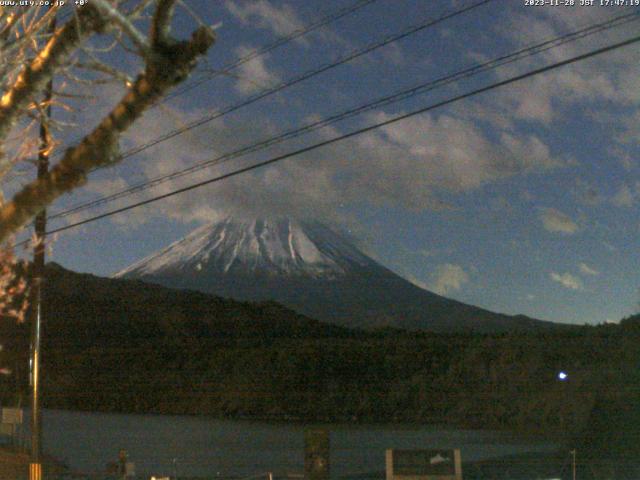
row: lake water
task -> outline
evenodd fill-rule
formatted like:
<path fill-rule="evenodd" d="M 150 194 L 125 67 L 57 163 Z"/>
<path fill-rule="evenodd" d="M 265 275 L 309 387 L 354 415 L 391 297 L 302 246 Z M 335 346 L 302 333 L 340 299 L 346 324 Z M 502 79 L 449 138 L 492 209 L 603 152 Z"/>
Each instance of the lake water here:
<path fill-rule="evenodd" d="M 303 473 L 303 425 L 246 421 L 229 421 L 187 416 L 106 414 L 51 410 L 44 410 L 43 415 L 43 445 L 46 452 L 62 460 L 75 469 L 84 472 L 103 472 L 107 463 L 115 460 L 120 448 L 127 449 L 131 461 L 135 462 L 138 475 L 144 474 L 190 476 L 238 476 L 245 477 L 270 471 L 280 475 Z M 399 426 L 395 425 L 371 426 L 337 424 L 325 425 L 331 432 L 331 469 L 332 477 L 384 470 L 384 451 L 388 448 L 461 448 L 463 461 L 476 460 L 526 452 L 551 451 L 554 447 L 548 443 L 525 440 L 505 433 L 449 429 L 423 426 Z"/>

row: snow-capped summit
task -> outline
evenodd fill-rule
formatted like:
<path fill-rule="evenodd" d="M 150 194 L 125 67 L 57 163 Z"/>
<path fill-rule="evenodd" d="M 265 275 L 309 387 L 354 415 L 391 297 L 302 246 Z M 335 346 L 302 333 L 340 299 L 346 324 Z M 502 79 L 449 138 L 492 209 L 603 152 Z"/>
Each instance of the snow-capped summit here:
<path fill-rule="evenodd" d="M 119 272 L 116 277 L 137 279 L 174 288 L 195 290 L 240 300 L 260 301 L 273 300 L 316 319 L 352 327 L 369 327 L 390 326 L 408 329 L 428 329 L 440 331 L 474 330 L 491 332 L 534 328 L 548 323 L 527 318 L 502 315 L 437 295 L 414 285 L 364 254 L 344 236 L 319 223 L 285 218 L 273 219 L 241 219 L 228 217 L 223 220 L 200 227 L 182 239 Z"/>
<path fill-rule="evenodd" d="M 202 226 L 184 238 L 119 272 L 115 277 L 139 277 L 184 274 L 192 276 L 233 275 L 285 276 L 315 278 L 336 278 L 357 270 L 377 267 L 376 263 L 357 249 L 341 235 L 319 223 L 297 221 L 289 218 L 244 220 L 227 217 L 222 221 Z"/>

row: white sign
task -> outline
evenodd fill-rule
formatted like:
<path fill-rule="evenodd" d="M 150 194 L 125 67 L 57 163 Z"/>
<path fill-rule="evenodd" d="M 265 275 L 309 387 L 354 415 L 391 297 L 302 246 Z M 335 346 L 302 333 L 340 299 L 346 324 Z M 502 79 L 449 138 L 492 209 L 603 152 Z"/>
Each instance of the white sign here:
<path fill-rule="evenodd" d="M 390 450 L 386 450 L 386 480 L 462 480 L 462 474 L 460 450 L 437 450 L 433 449 L 427 450 Z"/>

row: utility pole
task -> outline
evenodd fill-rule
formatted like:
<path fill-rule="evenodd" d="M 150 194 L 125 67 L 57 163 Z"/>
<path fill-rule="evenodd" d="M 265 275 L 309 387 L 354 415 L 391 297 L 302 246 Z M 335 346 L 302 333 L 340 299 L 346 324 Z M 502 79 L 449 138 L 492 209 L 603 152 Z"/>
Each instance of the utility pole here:
<path fill-rule="evenodd" d="M 576 480 L 576 450 L 574 449 L 570 451 L 570 452 L 572 456 L 572 479 L 575 480 Z"/>
<path fill-rule="evenodd" d="M 35 218 L 35 241 L 33 263 L 32 288 L 31 331 L 31 357 L 30 361 L 31 399 L 31 449 L 29 475 L 29 480 L 42 480 L 41 445 L 42 435 L 41 431 L 40 386 L 40 354 L 42 311 L 42 291 L 44 280 L 45 254 L 46 210 L 42 210 Z M 44 108 L 42 112 L 39 135 L 40 139 L 37 168 L 37 178 L 42 179 L 47 175 L 49 167 L 49 158 L 52 144 L 49 120 L 51 116 L 51 105 L 53 94 L 53 79 L 50 79 L 45 89 L 43 101 Z M 47 30 L 49 34 L 54 34 L 56 25 L 56 12 L 51 5 L 47 13 L 51 16 Z"/>

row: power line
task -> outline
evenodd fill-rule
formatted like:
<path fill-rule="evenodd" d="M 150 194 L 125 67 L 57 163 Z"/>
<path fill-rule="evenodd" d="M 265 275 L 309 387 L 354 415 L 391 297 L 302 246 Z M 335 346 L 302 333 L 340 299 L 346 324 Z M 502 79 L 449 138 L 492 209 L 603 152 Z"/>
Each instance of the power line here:
<path fill-rule="evenodd" d="M 151 141 L 133 148 L 122 154 L 117 161 L 123 160 L 161 143 L 249 105 L 292 86 L 358 58 L 373 51 L 395 42 L 447 20 L 463 14 L 493 1 L 494 0 L 482 0 L 463 8 L 455 10 L 434 19 L 429 19 L 419 24 L 410 27 L 399 33 L 389 35 L 380 40 L 343 56 L 332 62 L 303 73 L 276 86 L 262 91 L 241 102 L 228 106 L 221 110 L 194 121 L 180 128 L 164 134 Z"/>
<path fill-rule="evenodd" d="M 629 39 L 604 47 L 512 77 L 430 105 L 412 111 L 381 122 L 376 123 L 336 137 L 284 154 L 276 156 L 264 161 L 181 188 L 173 191 L 95 216 L 49 231 L 47 235 L 61 232 L 127 211 L 167 198 L 214 183 L 303 154 L 374 130 L 459 101 L 544 73 L 639 42 L 640 36 L 636 36 Z M 26 243 L 22 242 L 14 246 Z"/>
<path fill-rule="evenodd" d="M 228 73 L 232 70 L 248 62 L 300 37 L 350 14 L 378 0 L 359 0 L 352 5 L 325 16 L 301 28 L 294 31 L 289 35 L 278 38 L 273 42 L 257 49 L 242 57 L 223 66 L 221 70 L 212 73 L 212 74 L 191 83 L 165 97 L 164 101 L 174 98 L 187 92 L 221 75 Z"/>
<path fill-rule="evenodd" d="M 76 206 L 52 215 L 50 219 L 60 218 L 122 198 L 157 186 L 164 183 L 192 173 L 266 148 L 373 109 L 395 103 L 449 84 L 523 59 L 606 30 L 640 19 L 640 11 L 636 13 L 621 15 L 599 23 L 588 26 L 576 31 L 535 44 L 511 53 L 416 86 L 380 98 L 376 100 L 291 130 L 222 155 L 175 172 L 157 177 L 153 179 L 133 185 L 116 193 L 88 202 Z"/>
<path fill-rule="evenodd" d="M 219 70 L 212 72 L 205 76 L 162 98 L 151 106 L 152 109 L 167 101 L 183 94 L 217 77 L 229 74 L 233 70 L 242 65 L 252 60 L 270 52 L 277 48 L 357 11 L 370 4 L 374 3 L 379 0 L 358 0 L 353 4 L 338 10 L 312 22 L 299 29 L 295 30 L 289 34 L 278 38 L 273 42 L 260 47 L 237 59 L 226 64 Z M 120 158 L 124 159 L 138 152 L 132 153 L 127 152 Z M 61 20 L 65 20 L 72 15 L 68 12 Z M 59 153 L 55 157 L 59 158 L 63 153 Z M 64 152 L 64 148 L 57 151 Z M 76 139 L 73 143 L 81 139 Z"/>
<path fill-rule="evenodd" d="M 339 58 L 335 61 L 321 66 L 301 74 L 272 88 L 264 90 L 239 103 L 231 105 L 212 114 L 207 115 L 180 128 L 164 134 L 151 141 L 133 148 L 123 153 L 116 161 L 121 161 L 154 146 L 221 117 L 269 96 L 315 76 L 349 62 L 373 51 L 400 40 L 425 29 L 429 28 L 449 19 L 453 18 L 493 1 L 494 0 L 482 0 L 468 6 L 449 12 L 434 19 L 428 19 L 420 23 L 409 27 L 399 33 L 389 35 L 378 41 L 367 45 Z M 98 169 L 94 167 L 90 173 Z"/>

